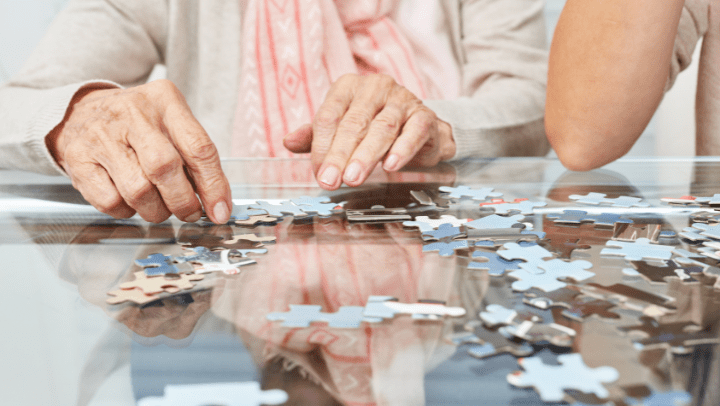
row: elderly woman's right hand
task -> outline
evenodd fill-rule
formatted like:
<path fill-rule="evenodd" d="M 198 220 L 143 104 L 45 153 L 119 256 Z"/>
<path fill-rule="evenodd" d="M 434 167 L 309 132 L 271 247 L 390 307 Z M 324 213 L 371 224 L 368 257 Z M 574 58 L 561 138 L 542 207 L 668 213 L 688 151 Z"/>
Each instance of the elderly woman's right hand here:
<path fill-rule="evenodd" d="M 210 218 L 217 223 L 227 222 L 232 207 L 229 184 L 221 168 L 218 152 L 212 141 L 192 113 L 180 91 L 169 81 L 161 80 L 128 89 L 93 89 L 82 91 L 76 95 L 64 120 L 46 139 L 49 150 L 87 201 L 100 211 L 117 218 L 127 218 L 137 213 L 147 221 L 162 222 L 172 214 L 184 221 L 197 221 L 202 213 L 202 206 L 196 195 L 196 190 Z"/>

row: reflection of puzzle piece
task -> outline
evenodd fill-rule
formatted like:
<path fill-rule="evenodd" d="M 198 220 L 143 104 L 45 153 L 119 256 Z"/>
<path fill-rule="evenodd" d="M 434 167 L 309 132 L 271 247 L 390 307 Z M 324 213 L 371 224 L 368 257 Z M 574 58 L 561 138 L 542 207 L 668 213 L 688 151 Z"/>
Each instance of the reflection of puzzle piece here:
<path fill-rule="evenodd" d="M 363 316 L 363 312 L 364 308 L 359 306 L 341 306 L 336 313 L 326 313 L 322 312 L 322 306 L 316 305 L 290 305 L 290 311 L 281 313 L 280 312 L 270 313 L 265 317 L 271 321 L 283 321 L 282 326 L 299 328 L 308 327 L 314 322 L 324 322 L 328 324 L 328 327 L 339 328 L 358 328 L 363 321 L 381 321 L 379 320 L 366 320 Z"/>
<path fill-rule="evenodd" d="M 151 276 L 170 274 L 176 274 L 181 272 L 179 268 L 172 263 L 172 257 L 161 254 L 155 253 L 150 255 L 145 259 L 136 259 L 135 262 L 138 266 L 143 267 L 146 275 Z"/>
<path fill-rule="evenodd" d="M 640 261 L 646 259 L 669 260 L 675 247 L 657 244 L 651 244 L 647 238 L 638 238 L 635 242 L 607 241 L 606 246 L 621 248 L 616 249 L 605 248 L 601 250 L 601 255 L 605 255 L 624 256 L 627 261 Z"/>
<path fill-rule="evenodd" d="M 422 238 L 425 240 L 434 240 L 441 241 L 444 239 L 452 239 L 460 237 L 464 235 L 460 230 L 460 227 L 456 227 L 449 223 L 445 223 L 440 225 L 437 230 L 432 230 L 422 233 Z"/>
<path fill-rule="evenodd" d="M 616 305 L 605 300 L 588 297 L 581 297 L 579 298 L 575 298 L 568 304 L 567 309 L 562 312 L 562 315 L 571 319 L 582 322 L 587 317 L 594 315 L 605 318 L 611 318 L 616 319 L 620 317 L 617 313 L 612 312 L 608 310 Z"/>
<path fill-rule="evenodd" d="M 458 219 L 454 216 L 450 215 L 441 215 L 439 219 L 431 219 L 427 216 L 417 216 L 414 221 L 407 221 L 403 222 L 403 226 L 408 227 L 416 227 L 423 233 L 438 229 L 441 225 L 447 223 L 453 226 L 457 227 L 463 224 L 467 223 L 468 219 Z"/>
<path fill-rule="evenodd" d="M 122 303 L 128 301 L 133 302 L 139 304 L 145 304 L 157 299 L 159 299 L 159 297 L 155 295 L 149 295 L 145 294 L 142 290 L 138 288 L 132 289 L 121 289 L 113 291 L 108 292 L 108 295 L 113 296 L 113 297 L 107 299 L 107 304 L 117 304 Z"/>
<path fill-rule="evenodd" d="M 579 291 L 573 288 L 564 288 L 549 292 L 542 292 L 534 290 L 525 293 L 524 303 L 541 309 L 546 310 L 552 307 L 564 307 L 569 308 L 571 304 L 580 293 Z"/>
<path fill-rule="evenodd" d="M 571 239 L 565 239 L 564 242 L 558 241 L 554 238 L 547 241 L 542 241 L 541 243 L 548 247 L 550 250 L 558 255 L 558 258 L 565 259 L 570 259 L 574 250 L 586 250 L 591 248 L 591 246 L 586 244 L 581 244 L 579 239 L 569 240 Z"/>
<path fill-rule="evenodd" d="M 321 311 L 322 307 L 318 305 L 290 305 L 290 311 L 271 313 L 266 316 L 268 320 L 275 321 L 282 320 L 285 327 L 307 327 L 314 322 L 326 322 L 329 327 L 340 328 L 358 328 L 363 321 L 373 323 L 392 318 L 398 314 L 407 314 L 416 319 L 429 320 L 437 320 L 444 316 L 458 317 L 465 314 L 465 309 L 458 307 L 448 307 L 442 304 L 432 303 L 419 303 L 409 304 L 396 302 L 394 298 L 383 296 L 370 296 L 365 307 L 355 306 L 341 306 L 336 313 L 325 313 Z"/>
<path fill-rule="evenodd" d="M 468 222 L 464 225 L 468 228 L 479 230 L 485 230 L 506 229 L 527 226 L 519 221 L 524 219 L 524 215 L 517 215 L 509 217 L 493 214 L 488 216 Z"/>
<path fill-rule="evenodd" d="M 257 204 L 253 205 L 249 205 L 250 208 L 255 209 L 266 211 L 268 215 L 275 217 L 282 217 L 287 214 L 296 217 L 303 217 L 308 215 L 304 212 L 300 206 L 295 205 L 289 201 L 282 201 L 277 204 L 273 204 L 266 201 L 257 201 Z"/>
<path fill-rule="evenodd" d="M 291 199 L 291 202 L 300 207 L 302 211 L 308 214 L 315 214 L 319 216 L 330 216 L 335 212 L 337 212 L 338 203 L 332 203 L 330 197 L 325 196 L 313 197 L 304 196 L 296 199 Z"/>
<path fill-rule="evenodd" d="M 491 304 L 486 306 L 485 311 L 480 312 L 479 316 L 485 326 L 492 328 L 502 325 L 512 324 L 518 313 L 515 309 L 508 309 L 501 305 L 497 304 Z"/>
<path fill-rule="evenodd" d="M 485 258 L 487 262 L 472 262 L 468 265 L 468 269 L 479 270 L 488 270 L 488 273 L 493 276 L 499 276 L 504 274 L 508 270 L 519 269 L 518 264 L 522 262 L 521 260 L 511 260 L 511 261 L 504 259 L 497 254 L 492 252 L 476 251 L 472 253 L 472 258 L 476 259 L 479 258 Z"/>
<path fill-rule="evenodd" d="M 235 225 L 240 226 L 274 225 L 276 225 L 279 219 L 275 217 L 267 215 L 255 215 L 251 216 L 245 216 L 249 219 L 239 220 L 234 220 Z"/>
<path fill-rule="evenodd" d="M 504 333 L 508 334 L 531 343 L 547 342 L 558 347 L 571 347 L 573 343 L 576 333 L 573 329 L 554 323 L 543 324 L 530 321 L 524 321 L 518 325 L 510 325 L 500 328 Z"/>
<path fill-rule="evenodd" d="M 580 224 L 584 222 L 592 222 L 596 225 L 611 226 L 617 223 L 625 223 L 629 224 L 634 222 L 630 219 L 625 218 L 621 215 L 613 213 L 589 214 L 585 211 L 579 210 L 564 210 L 562 214 L 552 213 L 545 216 L 548 219 L 552 219 L 555 223 L 576 224 Z"/>
<path fill-rule="evenodd" d="M 700 330 L 700 327 L 691 322 L 683 322 L 665 323 L 661 324 L 652 318 L 644 316 L 641 320 L 641 324 L 629 326 L 619 327 L 619 331 L 632 332 L 641 332 L 646 337 L 633 339 L 636 348 L 643 350 L 649 350 L 659 348 L 669 348 L 675 353 L 680 354 L 689 353 L 689 347 L 700 345 L 715 344 L 720 343 L 720 338 L 713 334 Z"/>
<path fill-rule="evenodd" d="M 582 260 L 567 262 L 557 259 L 540 263 L 537 267 L 527 263 L 520 264 L 520 269 L 509 273 L 508 276 L 518 280 L 512 283 L 512 289 L 518 291 L 524 291 L 534 287 L 543 291 L 548 292 L 565 287 L 567 284 L 558 280 L 558 278 L 571 278 L 578 282 L 590 278 L 596 274 L 585 270 L 592 267 L 592 263 Z"/>
<path fill-rule="evenodd" d="M 688 393 L 683 391 L 674 391 L 670 392 L 655 392 L 651 395 L 641 400 L 639 400 L 632 398 L 626 398 L 625 403 L 630 406 L 689 406 L 692 400 L 692 396 Z"/>
<path fill-rule="evenodd" d="M 570 195 L 569 198 L 577 201 L 577 203 L 592 205 L 609 204 L 613 207 L 649 207 L 650 205 L 646 203 L 640 203 L 643 199 L 635 197 L 621 196 L 617 198 L 606 198 L 606 194 L 592 192 L 587 195 Z"/>
<path fill-rule="evenodd" d="M 702 267 L 698 266 L 686 267 L 682 267 L 673 261 L 668 261 L 662 266 L 656 266 L 644 261 L 632 261 L 633 265 L 639 274 L 646 278 L 648 281 L 658 283 L 666 283 L 666 278 L 671 277 L 677 277 L 684 281 L 689 282 L 695 281 L 692 275 L 703 271 Z"/>
<path fill-rule="evenodd" d="M 120 284 L 120 289 L 131 289 L 138 288 L 142 290 L 145 294 L 150 295 L 165 292 L 175 293 L 181 290 L 186 290 L 190 289 L 194 286 L 193 282 L 204 279 L 203 275 L 189 274 L 169 274 L 151 277 L 147 277 L 143 271 L 134 272 L 135 280 Z"/>
<path fill-rule="evenodd" d="M 575 353 L 559 355 L 557 359 L 561 366 L 544 364 L 540 357 L 522 358 L 517 361 L 525 371 L 518 371 L 508 375 L 506 380 L 511 384 L 518 387 L 533 387 L 539 394 L 541 399 L 546 402 L 558 402 L 563 400 L 565 390 L 572 389 L 587 393 L 592 393 L 601 399 L 609 397 L 609 393 L 602 383 L 612 382 L 618 379 L 619 375 L 617 370 L 611 367 L 590 368 L 584 363 L 580 354 Z"/>
<path fill-rule="evenodd" d="M 530 355 L 534 353 L 534 348 L 527 343 L 516 341 L 512 336 L 508 336 L 496 330 L 485 328 L 479 320 L 474 320 L 467 323 L 464 328 L 470 333 L 457 339 L 453 340 L 456 344 L 468 343 L 481 345 L 471 347 L 468 352 L 471 356 L 482 359 L 507 353 L 516 357 L 521 357 Z"/>
<path fill-rule="evenodd" d="M 440 256 L 450 256 L 454 255 L 456 249 L 460 249 L 469 248 L 468 240 L 460 240 L 458 241 L 452 241 L 448 243 L 444 242 L 436 242 L 428 244 L 423 246 L 423 252 L 427 252 L 438 251 Z"/>
<path fill-rule="evenodd" d="M 514 202 L 506 202 L 501 199 L 494 199 L 488 203 L 481 203 L 480 206 L 484 208 L 494 209 L 495 214 L 508 214 L 511 212 L 519 212 L 524 215 L 532 215 L 535 207 L 543 207 L 548 204 L 545 202 L 533 202 L 526 199 L 515 199 Z"/>
<path fill-rule="evenodd" d="M 237 243 L 240 241 L 248 241 L 258 243 L 273 243 L 277 240 L 275 236 L 267 236 L 261 237 L 254 234 L 244 234 L 240 235 L 234 235 L 233 238 L 223 242 L 227 245 Z"/>
<path fill-rule="evenodd" d="M 501 197 L 503 193 L 493 192 L 493 188 L 487 188 L 473 189 L 466 186 L 451 187 L 445 186 L 440 186 L 439 189 L 440 191 L 450 193 L 446 197 L 456 199 L 460 199 L 464 197 L 470 198 L 474 200 L 480 200 L 484 201 L 489 197 Z"/>
<path fill-rule="evenodd" d="M 187 406 L 210 405 L 245 406 L 276 405 L 284 404 L 288 399 L 287 393 L 281 389 L 262 390 L 259 382 L 234 382 L 228 383 L 193 384 L 185 385 L 167 385 L 164 390 L 164 397 L 148 397 L 142 398 L 138 401 L 137 406 Z"/>

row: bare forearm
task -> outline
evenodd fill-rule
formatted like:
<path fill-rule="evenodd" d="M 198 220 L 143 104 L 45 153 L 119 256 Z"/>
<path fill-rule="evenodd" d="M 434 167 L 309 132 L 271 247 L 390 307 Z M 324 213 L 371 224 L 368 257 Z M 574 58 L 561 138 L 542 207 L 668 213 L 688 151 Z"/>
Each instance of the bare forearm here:
<path fill-rule="evenodd" d="M 655 0 L 606 0 L 600 1 L 568 0 L 556 28 L 550 54 L 546 114 L 546 129 L 549 140 L 563 163 L 571 169 L 586 170 L 603 165 L 623 155 L 629 150 L 645 128 L 662 98 L 669 71 L 674 41 L 683 5 L 683 0 L 671 0 L 659 2 Z"/>

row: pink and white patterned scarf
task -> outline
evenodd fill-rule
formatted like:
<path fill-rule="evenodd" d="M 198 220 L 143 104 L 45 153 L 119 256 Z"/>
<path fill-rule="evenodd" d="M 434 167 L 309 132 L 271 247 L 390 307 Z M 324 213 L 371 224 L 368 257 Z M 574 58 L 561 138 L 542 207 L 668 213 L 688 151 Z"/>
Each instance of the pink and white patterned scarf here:
<path fill-rule="evenodd" d="M 239 97 L 235 118 L 232 148 L 232 157 L 291 157 L 295 155 L 285 149 L 282 142 L 285 136 L 304 124 L 310 123 L 333 82 L 345 73 L 367 74 L 380 73 L 389 75 L 421 99 L 439 97 L 438 86 L 418 69 L 413 48 L 390 17 L 399 2 L 391 0 L 251 0 L 247 4 L 243 30 L 243 58 Z"/>

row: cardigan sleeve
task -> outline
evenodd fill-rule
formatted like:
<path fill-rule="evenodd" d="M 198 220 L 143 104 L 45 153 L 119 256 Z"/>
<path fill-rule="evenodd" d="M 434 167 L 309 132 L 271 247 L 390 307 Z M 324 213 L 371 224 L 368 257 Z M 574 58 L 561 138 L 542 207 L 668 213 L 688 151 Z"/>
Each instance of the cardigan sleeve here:
<path fill-rule="evenodd" d="M 54 161 L 45 144 L 45 138 L 63 119 L 73 97 L 79 90 L 90 87 L 105 88 L 137 85 L 145 81 L 156 64 L 163 62 L 165 35 L 167 21 L 165 0 L 122 1 L 118 0 L 71 0 L 65 9 L 60 12 L 41 41 L 19 73 L 0 88 L 0 166 L 54 175 L 65 173 Z"/>
<path fill-rule="evenodd" d="M 425 102 L 441 119 L 451 124 L 457 148 L 455 159 L 471 157 L 522 156 L 545 155 L 549 150 L 549 145 L 545 136 L 543 120 L 547 74 L 547 49 L 542 0 L 463 0 L 458 3 L 457 49 L 456 53 L 461 63 L 462 81 L 462 97 L 455 100 L 429 100 Z"/>

